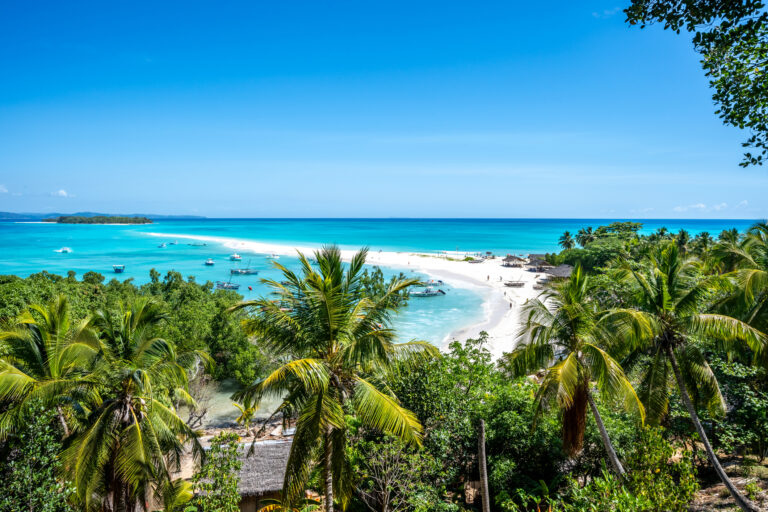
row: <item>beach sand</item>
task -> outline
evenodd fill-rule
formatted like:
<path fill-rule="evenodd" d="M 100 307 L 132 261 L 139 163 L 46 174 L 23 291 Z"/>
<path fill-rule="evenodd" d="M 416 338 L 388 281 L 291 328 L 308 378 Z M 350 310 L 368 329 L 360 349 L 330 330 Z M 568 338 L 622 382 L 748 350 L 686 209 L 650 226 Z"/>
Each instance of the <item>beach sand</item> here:
<path fill-rule="evenodd" d="M 544 276 L 521 268 L 503 267 L 500 256 L 480 263 L 459 261 L 465 254 L 454 254 L 442 255 L 426 253 L 408 252 L 371 251 L 366 263 L 401 270 L 410 270 L 457 285 L 475 288 L 483 296 L 484 318 L 481 322 L 454 331 L 442 343 L 443 348 L 450 341 L 477 337 L 482 330 L 488 333 L 488 348 L 495 359 L 514 348 L 516 334 L 521 323 L 520 309 L 527 299 L 536 297 L 540 292 L 533 289 L 536 279 Z M 296 256 L 297 251 L 311 255 L 320 246 L 309 246 L 297 247 L 281 244 L 247 241 L 223 237 L 160 233 L 148 234 L 167 238 L 192 239 L 221 244 L 235 251 L 247 253 L 270 254 Z M 505 281 L 524 281 L 524 287 L 516 288 L 503 286 Z M 342 250 L 342 257 L 349 260 L 356 251 Z"/>

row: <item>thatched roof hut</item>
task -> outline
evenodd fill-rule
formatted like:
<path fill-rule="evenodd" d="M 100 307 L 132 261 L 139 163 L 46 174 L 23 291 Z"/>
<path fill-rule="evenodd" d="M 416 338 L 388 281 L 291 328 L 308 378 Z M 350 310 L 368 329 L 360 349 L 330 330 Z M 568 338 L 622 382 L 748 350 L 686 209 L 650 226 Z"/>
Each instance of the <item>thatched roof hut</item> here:
<path fill-rule="evenodd" d="M 507 267 L 515 265 L 519 265 L 526 260 L 523 260 L 525 259 L 509 254 L 502 260 L 502 265 Z"/>
<path fill-rule="evenodd" d="M 527 264 L 528 268 L 537 271 L 541 271 L 546 268 L 550 268 L 555 266 L 543 259 L 533 258 Z"/>
<path fill-rule="evenodd" d="M 280 492 L 283 488 L 284 476 L 292 442 L 288 440 L 268 440 L 256 442 L 253 446 L 254 450 L 252 454 L 248 455 L 250 448 L 250 443 L 244 444 L 240 452 L 239 458 L 242 465 L 240 472 L 239 493 L 244 497 L 262 497 Z"/>
<path fill-rule="evenodd" d="M 573 266 L 565 264 L 563 264 L 553 268 L 546 269 L 545 272 L 549 275 L 556 278 L 569 278 L 573 270 Z"/>

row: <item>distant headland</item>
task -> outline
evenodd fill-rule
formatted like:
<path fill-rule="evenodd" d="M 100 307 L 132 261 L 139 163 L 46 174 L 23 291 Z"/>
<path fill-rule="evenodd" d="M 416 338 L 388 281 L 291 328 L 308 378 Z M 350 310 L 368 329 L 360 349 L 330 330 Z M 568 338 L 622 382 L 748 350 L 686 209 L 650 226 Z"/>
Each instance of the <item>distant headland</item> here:
<path fill-rule="evenodd" d="M 35 221 L 58 222 L 58 219 L 63 217 L 92 219 L 105 217 L 110 219 L 123 218 L 143 218 L 151 221 L 162 220 L 184 220 L 202 219 L 206 218 L 202 216 L 182 215 L 166 215 L 134 213 L 126 214 L 122 213 L 114 214 L 94 212 L 83 212 L 65 213 L 59 212 L 37 213 L 28 213 L 0 212 L 0 221 L 11 221 L 22 222 Z M 136 223 L 134 222 L 122 222 L 115 220 L 111 220 L 104 222 L 87 221 L 79 222 L 67 222 L 70 223 L 87 223 L 91 224 L 104 223 Z"/>
<path fill-rule="evenodd" d="M 66 224 L 150 224 L 154 222 L 146 217 L 134 216 L 136 217 L 118 216 L 61 216 L 53 218 L 49 218 L 43 219 L 43 222 Z"/>

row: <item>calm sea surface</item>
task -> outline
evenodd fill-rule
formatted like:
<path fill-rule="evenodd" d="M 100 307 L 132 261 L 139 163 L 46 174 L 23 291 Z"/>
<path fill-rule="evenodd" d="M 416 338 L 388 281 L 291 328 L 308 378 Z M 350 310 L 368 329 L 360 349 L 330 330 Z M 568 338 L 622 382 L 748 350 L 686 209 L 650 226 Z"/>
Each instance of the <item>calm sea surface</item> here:
<path fill-rule="evenodd" d="M 345 248 L 357 248 L 366 244 L 371 250 L 408 251 L 491 251 L 497 254 L 556 251 L 558 238 L 566 229 L 574 233 L 581 227 L 604 225 L 608 220 L 559 219 L 253 219 L 207 219 L 191 220 L 158 221 L 150 225 L 127 226 L 0 222 L 0 273 L 24 276 L 44 270 L 64 275 L 71 269 L 80 276 L 91 269 L 111 278 L 132 279 L 139 284 L 149 281 L 149 270 L 154 268 L 163 273 L 174 270 L 203 282 L 229 279 L 231 264 L 227 258 L 231 251 L 222 245 L 192 246 L 193 240 L 179 239 L 178 244 L 160 248 L 159 243 L 173 241 L 173 237 L 157 238 L 148 233 L 159 233 L 212 236 L 295 245 L 315 245 L 323 243 L 335 243 Z M 406 311 L 398 317 L 397 326 L 403 339 L 426 339 L 439 344 L 450 332 L 483 319 L 483 298 L 477 289 L 452 287 L 447 295 L 428 299 L 414 299 Z M 645 233 L 663 226 L 674 232 L 684 227 L 692 234 L 707 231 L 714 235 L 727 228 L 745 229 L 754 221 L 746 220 L 643 220 Z M 232 280 L 241 283 L 240 293 L 252 297 L 267 291 L 258 280 L 263 277 L 279 277 L 264 254 L 244 254 L 242 264 L 259 269 L 259 276 L 241 276 Z M 126 264 L 125 274 L 112 274 L 112 264 Z M 280 262 L 291 267 L 297 260 L 283 256 Z M 212 257 L 217 263 L 211 268 L 202 263 Z M 68 254 L 54 252 L 64 246 L 73 250 Z M 388 274 L 398 270 L 386 269 Z"/>

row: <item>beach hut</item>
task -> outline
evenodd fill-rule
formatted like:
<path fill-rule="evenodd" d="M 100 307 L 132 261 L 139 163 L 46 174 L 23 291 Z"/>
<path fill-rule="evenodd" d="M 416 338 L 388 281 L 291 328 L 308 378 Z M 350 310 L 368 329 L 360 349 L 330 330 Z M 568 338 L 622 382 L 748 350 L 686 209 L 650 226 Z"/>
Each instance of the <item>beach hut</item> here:
<path fill-rule="evenodd" d="M 502 261 L 502 266 L 507 267 L 521 267 L 523 262 L 525 261 L 524 259 L 513 255 L 508 254 Z"/>
<path fill-rule="evenodd" d="M 260 507 L 260 500 L 278 498 L 283 487 L 285 468 L 286 468 L 292 442 L 288 440 L 266 440 L 253 443 L 254 452 L 248 456 L 251 444 L 246 442 L 240 452 L 239 459 L 242 465 L 239 475 L 240 480 L 238 488 L 241 496 L 240 508 L 241 512 L 256 512 Z"/>
<path fill-rule="evenodd" d="M 569 278 L 574 268 L 571 265 L 563 264 L 556 267 L 545 269 L 546 273 L 553 278 L 559 278 L 563 279 L 565 278 Z"/>
<path fill-rule="evenodd" d="M 545 260 L 537 258 L 532 258 L 534 259 L 530 259 L 527 265 L 529 271 L 537 272 L 541 272 L 545 269 L 555 267 Z"/>

